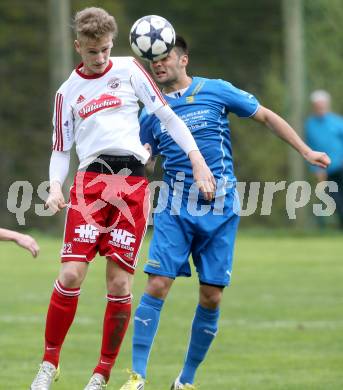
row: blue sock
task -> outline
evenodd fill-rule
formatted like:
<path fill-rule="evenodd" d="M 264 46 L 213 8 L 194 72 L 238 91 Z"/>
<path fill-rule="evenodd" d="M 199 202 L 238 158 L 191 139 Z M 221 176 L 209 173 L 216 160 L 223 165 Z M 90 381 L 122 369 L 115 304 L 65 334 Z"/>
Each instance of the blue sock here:
<path fill-rule="evenodd" d="M 158 326 L 160 317 L 160 312 L 164 302 L 163 300 L 144 293 L 138 306 L 135 312 L 134 319 L 133 349 L 132 356 L 132 368 L 135 373 L 139 374 L 144 378 L 146 378 L 146 370 L 150 352 Z"/>
<path fill-rule="evenodd" d="M 218 327 L 219 309 L 212 310 L 210 309 L 204 308 L 198 305 L 193 322 L 191 331 L 191 335 L 187 353 L 186 356 L 183 369 L 180 376 L 180 382 L 184 384 L 188 383 L 193 385 L 196 370 L 200 364 L 204 359 L 207 352 L 216 334 Z"/>

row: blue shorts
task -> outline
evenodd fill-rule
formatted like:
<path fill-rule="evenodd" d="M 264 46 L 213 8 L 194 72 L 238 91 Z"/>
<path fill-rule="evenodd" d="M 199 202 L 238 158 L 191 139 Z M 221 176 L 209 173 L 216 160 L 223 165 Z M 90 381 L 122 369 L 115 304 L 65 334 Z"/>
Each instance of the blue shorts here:
<path fill-rule="evenodd" d="M 144 267 L 146 273 L 168 277 L 173 279 L 179 276 L 191 276 L 191 270 L 189 259 L 191 254 L 200 282 L 213 285 L 226 286 L 230 283 L 232 268 L 234 244 L 239 221 L 239 216 L 233 212 L 233 204 L 237 200 L 236 189 L 231 189 L 227 195 L 210 203 L 204 200 L 196 200 L 196 206 L 190 207 L 188 200 L 183 198 L 173 204 L 172 197 L 168 194 L 167 205 L 163 211 L 154 214 L 154 230 L 149 252 L 149 258 Z M 204 215 L 194 215 L 194 209 L 201 210 L 203 206 L 210 210 Z M 179 213 L 175 208 L 175 203 L 179 203 Z"/>

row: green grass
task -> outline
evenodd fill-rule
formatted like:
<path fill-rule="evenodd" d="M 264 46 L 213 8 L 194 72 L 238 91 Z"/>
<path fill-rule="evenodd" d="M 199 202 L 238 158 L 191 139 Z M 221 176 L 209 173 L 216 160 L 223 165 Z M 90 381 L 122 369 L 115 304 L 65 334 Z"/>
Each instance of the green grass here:
<path fill-rule="evenodd" d="M 267 232 L 256 234 L 240 232 L 237 244 L 232 286 L 225 291 L 218 335 L 206 360 L 200 368 L 196 379 L 203 389 L 252 390 L 342 390 L 343 386 L 343 241 L 342 235 L 290 236 Z M 42 255 L 36 260 L 12 243 L 0 243 L 0 389 L 13 390 L 27 389 L 36 371 L 42 352 L 45 315 L 54 279 L 57 275 L 60 240 L 38 235 Z M 98 257 L 91 268 L 83 288 L 76 319 L 66 340 L 61 357 L 62 377 L 53 388 L 57 390 L 80 390 L 85 385 L 98 358 L 103 312 L 105 304 L 104 261 Z M 150 359 L 147 390 L 169 389 L 170 383 L 180 370 L 188 339 L 188 333 L 198 295 L 197 280 L 180 278 L 175 283 L 163 311 L 159 330 Z M 130 327 L 112 375 L 109 389 L 117 390 L 127 378 L 126 370 L 130 365 L 132 327 Z M 146 239 L 135 281 L 134 292 L 134 305 L 136 305 L 145 283 L 145 276 L 142 272 L 143 260 L 146 256 L 148 238 Z"/>

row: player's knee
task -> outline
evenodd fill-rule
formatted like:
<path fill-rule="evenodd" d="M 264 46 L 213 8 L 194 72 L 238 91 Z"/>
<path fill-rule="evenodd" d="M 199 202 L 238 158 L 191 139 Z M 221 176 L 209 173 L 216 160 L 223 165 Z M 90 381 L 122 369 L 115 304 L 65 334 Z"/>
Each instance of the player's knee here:
<path fill-rule="evenodd" d="M 130 284 L 127 275 L 123 275 L 119 274 L 121 275 L 113 275 L 107 282 L 107 287 L 108 293 L 113 295 L 120 296 L 126 295 L 130 293 Z"/>
<path fill-rule="evenodd" d="M 222 296 L 222 290 L 220 289 L 213 288 L 209 289 L 203 288 L 201 289 L 200 298 L 200 302 L 201 306 L 206 307 L 204 308 L 214 309 L 218 308 L 221 302 Z"/>
<path fill-rule="evenodd" d="M 78 269 L 74 268 L 68 268 L 70 269 L 63 270 L 60 275 L 59 279 L 63 286 L 67 288 L 75 288 L 80 287 L 81 284 L 83 279 L 83 275 Z"/>
<path fill-rule="evenodd" d="M 157 298 L 164 299 L 165 299 L 173 282 L 173 280 L 169 278 L 165 277 L 150 275 L 148 280 L 148 284 L 146 288 L 146 292 L 151 295 Z"/>

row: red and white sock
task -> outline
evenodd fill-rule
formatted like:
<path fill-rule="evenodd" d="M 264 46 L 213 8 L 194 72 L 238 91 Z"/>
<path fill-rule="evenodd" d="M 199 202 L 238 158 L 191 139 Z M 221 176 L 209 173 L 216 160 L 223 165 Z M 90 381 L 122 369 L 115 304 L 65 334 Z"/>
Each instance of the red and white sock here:
<path fill-rule="evenodd" d="M 74 319 L 78 302 L 78 298 L 80 294 L 80 288 L 65 288 L 57 279 L 54 285 L 54 289 L 52 294 L 46 319 L 45 340 L 45 353 L 44 351 L 43 361 L 48 361 L 58 367 L 60 351 L 66 335 Z"/>
<path fill-rule="evenodd" d="M 129 324 L 131 313 L 131 294 L 124 296 L 115 296 L 108 294 L 107 299 L 108 301 L 104 317 L 102 346 L 100 358 L 98 364 L 94 370 L 94 373 L 98 373 L 104 376 L 107 382 L 109 379 L 111 371 L 118 354 Z"/>

